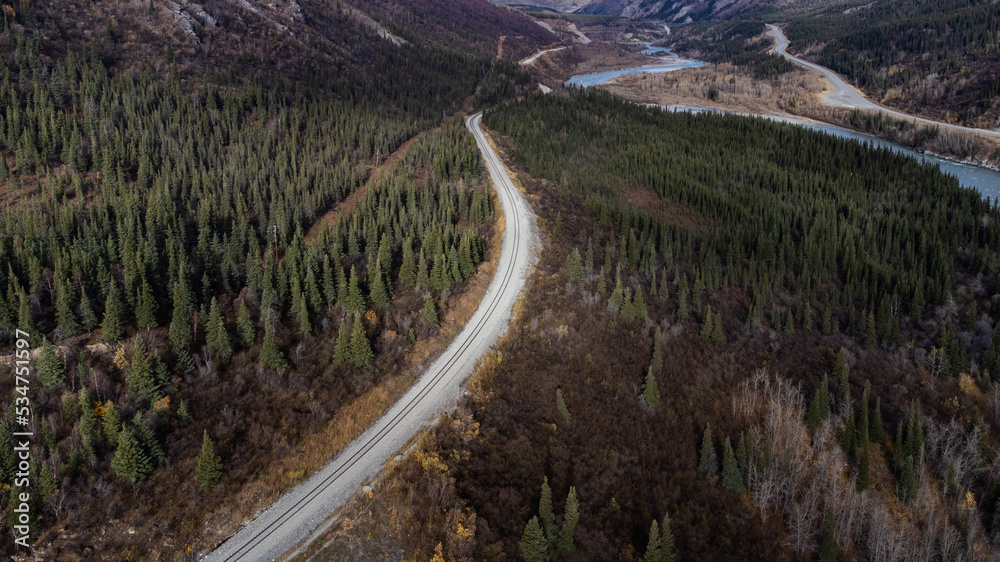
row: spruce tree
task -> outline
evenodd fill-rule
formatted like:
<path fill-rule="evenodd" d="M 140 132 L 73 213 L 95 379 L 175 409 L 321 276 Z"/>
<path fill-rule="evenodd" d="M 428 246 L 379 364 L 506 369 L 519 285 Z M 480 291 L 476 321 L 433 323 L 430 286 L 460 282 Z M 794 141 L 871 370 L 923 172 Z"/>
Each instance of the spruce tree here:
<path fill-rule="evenodd" d="M 608 310 L 617 316 L 624 305 L 625 293 L 622 283 L 620 269 L 617 269 L 615 284 L 608 301 Z"/>
<path fill-rule="evenodd" d="M 344 305 L 345 310 L 348 314 L 357 315 L 365 312 L 366 308 L 365 300 L 361 293 L 359 282 L 355 267 L 353 265 L 351 269 L 347 293 Z"/>
<path fill-rule="evenodd" d="M 137 403 L 142 404 L 156 400 L 160 397 L 159 392 L 159 385 L 153 370 L 153 363 L 148 354 L 148 349 L 142 338 L 137 335 L 133 340 L 129 355 L 129 371 L 127 379 L 130 396 Z"/>
<path fill-rule="evenodd" d="M 650 366 L 643 386 L 642 395 L 647 405 L 651 408 L 657 408 L 660 403 L 660 394 L 654 374 L 652 366 Z"/>
<path fill-rule="evenodd" d="M 430 280 L 427 263 L 423 249 L 421 249 L 418 260 L 416 281 L 415 284 L 416 288 L 423 290 L 427 290 L 431 288 Z"/>
<path fill-rule="evenodd" d="M 356 316 L 354 320 L 354 325 L 351 333 L 349 358 L 351 363 L 355 366 L 360 368 L 369 365 L 374 356 L 360 316 Z"/>
<path fill-rule="evenodd" d="M 238 309 L 236 323 L 237 331 L 243 343 L 246 347 L 251 347 L 254 343 L 256 336 L 256 329 L 245 301 L 241 300 Z"/>
<path fill-rule="evenodd" d="M 132 420 L 136 438 L 146 453 L 151 462 L 154 467 L 162 465 L 166 459 L 165 452 L 151 427 L 150 427 L 142 413 L 137 412 Z"/>
<path fill-rule="evenodd" d="M 571 421 L 571 414 L 565 401 L 563 393 L 561 389 L 556 389 L 556 400 L 557 410 L 564 421 L 568 422 Z"/>
<path fill-rule="evenodd" d="M 643 562 L 659 562 L 663 559 L 662 546 L 658 522 L 654 519 L 651 524 L 650 528 L 648 541 L 646 550 L 643 558 Z"/>
<path fill-rule="evenodd" d="M 120 412 L 117 407 L 111 400 L 104 404 L 104 414 L 102 422 L 103 431 L 107 441 L 110 444 L 118 442 L 119 436 L 122 429 L 122 421 Z"/>
<path fill-rule="evenodd" d="M 830 411 L 828 381 L 828 377 L 825 373 L 820 386 L 816 391 L 806 415 L 805 422 L 810 431 L 814 431 L 829 417 Z"/>
<path fill-rule="evenodd" d="M 118 341 L 124 337 L 123 326 L 123 304 L 120 299 L 119 293 L 116 282 L 112 280 L 105 302 L 105 308 L 103 321 L 101 327 L 102 333 L 102 337 L 105 341 L 112 342 Z"/>
<path fill-rule="evenodd" d="M 571 486 L 567 498 L 565 506 L 563 523 L 556 546 L 561 551 L 565 553 L 570 553 L 575 550 L 574 535 L 576 526 L 579 519 L 579 506 L 575 487 Z"/>
<path fill-rule="evenodd" d="M 709 335 L 710 340 L 717 346 L 721 346 L 725 344 L 726 340 L 722 325 L 721 314 L 716 314 L 714 320 L 712 329 Z"/>
<path fill-rule="evenodd" d="M 718 470 L 718 464 L 717 457 L 712 438 L 710 422 L 706 427 L 703 437 L 701 448 L 700 459 L 698 469 L 702 472 L 710 476 L 714 475 Z"/>
<path fill-rule="evenodd" d="M 75 304 L 74 293 L 70 280 L 57 271 L 55 280 L 56 292 L 55 298 L 56 330 L 63 337 L 67 337 L 75 335 L 79 333 L 80 327 L 74 312 Z"/>
<path fill-rule="evenodd" d="M 81 326 L 84 331 L 91 331 L 99 325 L 98 319 L 89 299 L 85 291 L 81 287 L 80 299 L 78 309 Z"/>
<path fill-rule="evenodd" d="M 632 302 L 633 316 L 636 319 L 642 319 L 647 317 L 648 313 L 642 289 L 641 286 L 636 288 L 635 294 Z"/>
<path fill-rule="evenodd" d="M 549 558 L 545 535 L 539 524 L 538 517 L 534 516 L 527 524 L 523 533 L 520 543 L 520 548 L 522 555 L 527 562 L 547 562 Z"/>
<path fill-rule="evenodd" d="M 80 419 L 78 423 L 79 431 L 85 443 L 94 444 L 98 437 L 97 431 L 97 420 L 94 409 L 94 404 L 89 391 L 85 385 L 80 388 L 78 395 L 78 402 L 80 409 Z"/>
<path fill-rule="evenodd" d="M 342 318 L 340 324 L 334 350 L 334 365 L 344 365 L 348 362 L 350 354 L 350 334 L 347 328 L 346 318 Z"/>
<path fill-rule="evenodd" d="M 200 453 L 197 458 L 196 474 L 197 480 L 203 492 L 208 492 L 218 483 L 221 478 L 223 470 L 221 459 L 214 451 L 213 444 L 208 434 L 207 429 L 203 431 L 203 441 Z"/>
<path fill-rule="evenodd" d="M 269 368 L 281 370 L 289 367 L 284 355 L 278 348 L 274 325 L 270 322 L 265 322 L 265 331 L 261 349 L 259 353 L 258 360 L 261 364 Z"/>
<path fill-rule="evenodd" d="M 386 287 L 383 277 L 380 264 L 377 261 L 375 270 L 370 273 L 369 282 L 371 300 L 380 308 L 386 308 L 389 304 L 390 300 L 389 293 Z"/>
<path fill-rule="evenodd" d="M 126 430 L 118 433 L 117 448 L 111 462 L 111 467 L 117 477 L 128 482 L 137 487 L 143 482 L 152 469 L 149 459 L 131 432 Z"/>
<path fill-rule="evenodd" d="M 415 256 L 412 247 L 412 238 L 406 238 L 403 243 L 402 263 L 399 274 L 399 280 L 404 286 L 413 288 L 416 284 L 417 278 L 417 269 L 415 261 Z"/>
<path fill-rule="evenodd" d="M 566 272 L 569 278 L 574 281 L 581 284 L 585 281 L 585 274 L 583 268 L 582 259 L 578 249 L 574 248 L 572 252 L 567 255 L 566 264 Z"/>
<path fill-rule="evenodd" d="M 187 289 L 182 283 L 178 282 L 175 286 L 173 293 L 173 309 L 171 321 L 169 327 L 169 337 L 171 345 L 176 352 L 187 349 L 193 337 L 190 324 L 192 307 Z"/>
<path fill-rule="evenodd" d="M 704 318 L 700 328 L 700 333 L 702 336 L 709 337 L 711 333 L 714 326 L 714 319 L 711 305 L 709 303 L 706 307 Z"/>
<path fill-rule="evenodd" d="M 674 539 L 670 525 L 669 514 L 665 512 L 661 530 L 661 539 L 660 558 L 661 562 L 674 562 L 676 558 L 676 553 Z"/>
<path fill-rule="evenodd" d="M 876 403 L 874 413 L 874 417 L 872 422 L 870 434 L 872 443 L 882 443 L 886 440 L 887 435 L 884 429 L 882 418 L 880 401 L 880 397 L 876 397 Z"/>
<path fill-rule="evenodd" d="M 722 487 L 741 495 L 746 492 L 742 476 L 731 445 L 730 439 L 727 435 L 724 446 L 724 453 L 722 477 Z"/>
<path fill-rule="evenodd" d="M 542 528 L 545 534 L 548 545 L 553 545 L 558 537 L 558 528 L 556 523 L 552 500 L 552 491 L 546 476 L 543 481 L 541 489 L 541 497 L 539 503 L 539 514 Z"/>
<path fill-rule="evenodd" d="M 47 338 L 43 338 L 42 346 L 39 357 L 37 369 L 37 376 L 39 381 L 47 391 L 51 392 L 61 384 L 65 379 L 65 374 L 62 360 L 58 356 L 54 348 Z"/>
<path fill-rule="evenodd" d="M 149 330 L 158 327 L 158 323 L 156 318 L 157 308 L 155 297 L 153 295 L 152 289 L 145 277 L 143 276 L 140 290 L 137 301 L 136 312 L 136 320 L 139 327 Z"/>
<path fill-rule="evenodd" d="M 215 355 L 221 359 L 228 359 L 232 354 L 232 349 L 230 340 L 220 308 L 216 298 L 212 296 L 208 320 L 206 324 L 206 343 L 213 351 Z"/>

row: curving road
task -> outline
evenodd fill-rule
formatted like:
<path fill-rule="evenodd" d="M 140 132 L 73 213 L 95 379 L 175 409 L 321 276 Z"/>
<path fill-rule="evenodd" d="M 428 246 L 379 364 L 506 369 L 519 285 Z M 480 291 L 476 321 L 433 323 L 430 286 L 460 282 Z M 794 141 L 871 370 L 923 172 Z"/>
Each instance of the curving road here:
<path fill-rule="evenodd" d="M 775 40 L 775 45 L 772 50 L 794 63 L 805 68 L 820 72 L 829 81 L 833 88 L 831 92 L 824 94 L 824 102 L 831 106 L 879 111 L 897 118 L 920 123 L 925 125 L 939 127 L 967 133 L 981 134 L 995 138 L 1000 138 L 1000 132 L 949 124 L 923 118 L 900 112 L 880 105 L 868 99 L 859 91 L 848 83 L 838 74 L 830 69 L 794 56 L 787 52 L 789 41 L 780 28 L 772 24 L 767 24 L 768 29 L 767 34 Z"/>
<path fill-rule="evenodd" d="M 533 64 L 538 58 L 548 53 L 555 52 L 567 49 L 569 46 L 560 46 L 562 47 L 540 50 L 534 54 L 523 60 L 518 64 L 525 66 Z"/>
<path fill-rule="evenodd" d="M 499 158 L 487 141 L 481 129 L 481 112 L 468 118 L 465 124 L 475 137 L 484 162 L 498 195 L 506 222 L 500 257 L 494 277 L 476 312 L 447 349 L 389 411 L 349 445 L 333 460 L 306 481 L 289 492 L 268 510 L 246 525 L 206 558 L 213 562 L 273 560 L 291 549 L 308 536 L 337 508 L 342 505 L 417 433 L 432 422 L 440 412 L 454 406 L 461 393 L 462 382 L 474 369 L 480 356 L 492 348 L 506 330 L 513 306 L 535 262 L 534 247 L 536 238 L 535 221 L 526 200 L 512 182 Z"/>

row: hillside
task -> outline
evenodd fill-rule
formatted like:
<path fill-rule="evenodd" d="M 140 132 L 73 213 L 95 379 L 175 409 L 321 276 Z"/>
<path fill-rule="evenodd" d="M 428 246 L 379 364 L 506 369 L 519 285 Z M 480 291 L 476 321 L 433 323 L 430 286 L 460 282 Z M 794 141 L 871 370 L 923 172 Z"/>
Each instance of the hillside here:
<path fill-rule="evenodd" d="M 154 2 L 25 3 L 3 11 L 0 158 L 0 362 L 11 365 L 16 330 L 27 331 L 36 378 L 25 392 L 34 416 L 23 425 L 14 415 L 14 379 L 0 381 L 0 490 L 11 498 L 29 492 L 33 535 L 43 558 L 179 559 L 204 552 L 337 451 L 401 393 L 476 306 L 498 237 L 494 207 L 471 136 L 450 117 L 466 107 L 523 93 L 527 77 L 495 54 L 516 58 L 554 40 L 548 32 L 515 12 L 479 0 L 366 3 L 210 1 L 203 4 Z M 15 479 L 12 435 L 27 428 L 35 432 L 28 488 Z M 0 552 L 14 554 L 13 528 L 3 528 Z M 5 520 L 16 516 L 5 501 Z"/>
<path fill-rule="evenodd" d="M 1000 118 L 1000 105 L 997 101 L 1000 90 L 1000 48 L 997 37 L 1000 30 L 1000 7 L 994 2 L 979 0 L 950 0 L 946 1 L 910 0 L 902 1 L 878 0 L 846 11 L 842 7 L 781 14 L 789 21 L 788 34 L 794 49 L 815 61 L 842 73 L 874 99 L 907 112 L 928 116 L 943 121 L 993 129 Z"/>
<path fill-rule="evenodd" d="M 1000 364 L 998 212 L 973 191 L 915 161 L 807 130 L 757 119 L 662 112 L 589 91 L 535 95 L 496 107 L 485 118 L 540 215 L 545 246 L 519 318 L 495 354 L 484 361 L 467 400 L 406 459 L 394 464 L 349 518 L 320 540 L 334 552 L 397 548 L 418 560 L 440 552 L 446 559 L 609 560 L 691 559 L 702 560 L 851 559 L 986 559 L 995 535 L 1000 479 L 996 471 Z"/>

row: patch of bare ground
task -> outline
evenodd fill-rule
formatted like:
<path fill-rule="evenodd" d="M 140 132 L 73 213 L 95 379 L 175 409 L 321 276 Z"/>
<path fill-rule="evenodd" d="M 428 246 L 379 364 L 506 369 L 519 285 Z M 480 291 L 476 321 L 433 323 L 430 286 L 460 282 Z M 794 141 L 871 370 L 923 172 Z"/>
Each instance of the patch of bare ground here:
<path fill-rule="evenodd" d="M 664 218 L 674 224 L 690 229 L 703 232 L 709 230 L 712 226 L 711 221 L 691 208 L 662 198 L 651 190 L 639 188 L 626 189 L 621 192 L 622 196 L 632 207 L 645 212 L 651 216 Z"/>

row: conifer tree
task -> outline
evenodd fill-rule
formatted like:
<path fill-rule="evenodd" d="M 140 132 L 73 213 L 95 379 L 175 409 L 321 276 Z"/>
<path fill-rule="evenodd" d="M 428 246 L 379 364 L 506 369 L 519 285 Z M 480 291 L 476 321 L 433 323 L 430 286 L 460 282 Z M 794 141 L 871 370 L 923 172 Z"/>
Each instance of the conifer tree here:
<path fill-rule="evenodd" d="M 51 392 L 61 384 L 65 379 L 64 369 L 62 360 L 58 356 L 54 348 L 47 338 L 43 338 L 42 346 L 39 357 L 37 369 L 37 376 L 39 381 L 47 391 Z"/>
<path fill-rule="evenodd" d="M 423 290 L 426 290 L 431 288 L 430 278 L 429 277 L 427 261 L 426 261 L 423 249 L 421 249 L 418 262 L 416 281 L 416 288 Z"/>
<path fill-rule="evenodd" d="M 39 484 L 38 488 L 39 492 L 39 503 L 44 506 L 47 502 L 47 501 L 57 489 L 57 485 L 53 474 L 48 464 L 44 462 L 39 475 Z"/>
<path fill-rule="evenodd" d="M 111 462 L 111 467 L 117 477 L 130 483 L 137 488 L 152 470 L 149 459 L 131 432 L 126 430 L 118 433 L 117 440 L 117 448 Z"/>
<path fill-rule="evenodd" d="M 275 328 L 272 322 L 265 322 L 265 331 L 261 349 L 259 353 L 258 360 L 261 364 L 269 368 L 281 370 L 289 367 L 284 355 L 278 348 L 275 332 Z"/>
<path fill-rule="evenodd" d="M 557 410 L 564 421 L 568 422 L 571 421 L 571 414 L 565 401 L 563 393 L 561 389 L 556 389 L 556 400 Z"/>
<path fill-rule="evenodd" d="M 351 335 L 350 344 L 350 360 L 353 365 L 360 368 L 368 365 L 374 357 L 371 347 L 360 316 L 356 316 L 354 320 L 354 324 Z"/>
<path fill-rule="evenodd" d="M 340 324 L 334 350 L 334 365 L 344 365 L 348 362 L 350 354 L 350 334 L 346 322 L 346 318 L 342 318 Z"/>
<path fill-rule="evenodd" d="M 659 296 L 665 300 L 670 297 L 667 272 L 666 266 L 662 269 L 661 282 L 659 288 Z"/>
<path fill-rule="evenodd" d="M 597 290 L 598 294 L 604 297 L 608 297 L 608 291 L 604 273 L 603 269 L 598 272 L 598 281 Z"/>
<path fill-rule="evenodd" d="M 349 314 L 355 315 L 364 313 L 366 309 L 366 305 L 365 300 L 361 293 L 359 282 L 355 267 L 352 265 L 351 270 L 346 298 L 344 303 L 345 311 Z"/>
<path fill-rule="evenodd" d="M 674 562 L 676 558 L 675 542 L 670 525 L 669 514 L 665 512 L 661 530 L 660 562 Z"/>
<path fill-rule="evenodd" d="M 849 458 L 854 459 L 857 453 L 857 430 L 855 418 L 853 412 L 851 412 L 848 417 L 845 426 L 844 432 L 841 439 L 841 445 L 845 455 Z"/>
<path fill-rule="evenodd" d="M 386 287 L 383 277 L 380 264 L 377 261 L 375 270 L 371 272 L 369 282 L 371 300 L 380 308 L 386 308 L 389 304 L 390 300 L 389 293 Z"/>
<path fill-rule="evenodd" d="M 710 340 L 717 346 L 721 346 L 725 344 L 726 340 L 722 325 L 721 314 L 716 314 L 713 322 L 713 326 L 710 334 L 709 335 Z"/>
<path fill-rule="evenodd" d="M 89 391 L 85 385 L 80 388 L 78 395 L 78 401 L 80 409 L 79 431 L 85 442 L 93 445 L 98 437 L 97 430 L 97 421 L 94 409 L 94 403 Z"/>
<path fill-rule="evenodd" d="M 651 408 L 657 408 L 660 403 L 660 394 L 654 374 L 652 366 L 650 366 L 643 387 L 642 395 L 647 405 Z"/>
<path fill-rule="evenodd" d="M 169 326 L 169 338 L 174 350 L 177 351 L 185 350 L 190 343 L 193 336 L 190 323 L 192 306 L 190 302 L 188 292 L 185 286 L 179 281 L 175 286 L 173 293 L 173 310 L 171 322 Z"/>
<path fill-rule="evenodd" d="M 427 295 L 424 302 L 422 313 L 424 319 L 428 325 L 434 328 L 439 327 L 438 317 L 434 302 L 431 296 Z"/>
<path fill-rule="evenodd" d="M 722 487 L 741 495 L 745 492 L 743 477 L 738 466 L 731 444 L 729 437 L 727 437 L 724 446 L 724 453 L 722 477 Z"/>
<path fill-rule="evenodd" d="M 575 550 L 574 535 L 576 526 L 579 519 L 579 506 L 575 487 L 571 486 L 566 501 L 564 513 L 563 523 L 556 546 L 561 551 L 565 553 L 570 553 Z"/>
<path fill-rule="evenodd" d="M 638 319 L 642 319 L 647 317 L 648 313 L 643 293 L 641 286 L 636 288 L 636 290 L 632 302 L 633 318 Z"/>
<path fill-rule="evenodd" d="M 858 428 L 857 444 L 859 457 L 858 472 L 856 483 L 857 491 L 865 491 L 870 485 L 871 473 L 869 443 L 869 421 L 868 408 L 870 383 L 866 382 L 861 401 Z"/>
<path fill-rule="evenodd" d="M 828 375 L 824 374 L 821 384 L 815 393 L 812 401 L 806 415 L 805 422 L 807 426 L 811 431 L 815 431 L 829 416 L 830 412 L 828 378 Z"/>
<path fill-rule="evenodd" d="M 123 305 L 120 298 L 116 282 L 112 280 L 105 302 L 105 308 L 103 321 L 101 327 L 102 333 L 102 337 L 105 341 L 112 342 L 120 340 L 124 336 L 123 329 Z"/>
<path fill-rule="evenodd" d="M 402 284 L 407 287 L 414 287 L 417 282 L 417 270 L 414 252 L 412 248 L 412 238 L 406 238 L 403 243 L 402 263 L 399 274 L 399 279 Z"/>
<path fill-rule="evenodd" d="M 109 444 L 118 442 L 118 434 L 121 433 L 122 425 L 122 416 L 114 402 L 108 400 L 104 405 L 104 418 L 101 424 L 104 431 L 104 436 Z"/>
<path fill-rule="evenodd" d="M 703 322 L 700 328 L 700 333 L 702 336 L 709 337 L 711 333 L 714 326 L 714 319 L 711 305 L 707 304 Z"/>
<path fill-rule="evenodd" d="M 153 295 L 151 286 L 143 275 L 140 291 L 137 299 L 136 312 L 136 320 L 139 327 L 149 330 L 158 327 L 157 318 L 156 320 L 157 308 L 156 301 Z"/>
<path fill-rule="evenodd" d="M 876 330 L 876 324 L 874 314 L 875 313 L 869 312 L 864 316 L 865 320 L 864 336 L 865 346 L 870 349 L 874 349 L 877 345 Z"/>
<path fill-rule="evenodd" d="M 99 324 L 96 314 L 85 291 L 81 288 L 78 310 L 80 319 L 80 323 L 83 330 L 88 332 L 96 328 Z"/>
<path fill-rule="evenodd" d="M 148 354 L 148 349 L 142 338 L 137 335 L 133 340 L 129 355 L 129 372 L 127 380 L 130 394 L 137 403 L 145 403 L 159 398 L 159 385 L 154 374 L 152 361 Z"/>
<path fill-rule="evenodd" d="M 541 528 L 538 521 L 538 517 L 534 516 L 527 524 L 523 533 L 520 543 L 520 548 L 522 555 L 527 562 L 547 562 L 549 558 L 545 535 Z"/>
<path fill-rule="evenodd" d="M 541 521 L 541 525 L 549 545 L 553 545 L 558 537 L 558 530 L 553 509 L 552 496 L 552 491 L 546 476 L 543 481 L 541 489 L 541 497 L 539 503 L 539 516 Z"/>
<path fill-rule="evenodd" d="M 203 492 L 208 492 L 218 483 L 221 478 L 223 470 L 221 459 L 214 451 L 213 444 L 208 434 L 207 429 L 203 431 L 203 441 L 200 453 L 197 458 L 196 474 L 197 480 Z"/>
<path fill-rule="evenodd" d="M 327 306 L 327 310 L 331 309 L 336 301 L 337 297 L 337 286 L 332 267 L 329 254 L 326 254 L 323 259 L 322 287 L 323 295 L 326 301 Z"/>
<path fill-rule="evenodd" d="M 561 212 L 557 212 L 557 214 L 554 227 L 553 234 L 556 239 L 561 239 L 563 236 L 563 218 L 562 220 Z"/>
<path fill-rule="evenodd" d="M 70 280 L 57 272 L 55 282 L 56 288 L 55 303 L 57 332 L 64 337 L 72 336 L 79 333 L 80 327 L 74 312 L 74 293 Z"/>
<path fill-rule="evenodd" d="M 307 335 L 311 333 L 312 329 L 307 301 L 307 299 L 303 292 L 297 288 L 293 288 L 292 297 L 292 313 L 300 334 Z"/>
<path fill-rule="evenodd" d="M 871 441 L 875 443 L 882 443 L 886 440 L 887 435 L 884 429 L 882 418 L 880 401 L 880 397 L 876 397 L 876 403 L 874 412 L 874 416 L 870 432 Z"/>
<path fill-rule="evenodd" d="M 643 558 L 643 562 L 659 562 L 663 559 L 662 546 L 660 535 L 658 522 L 654 519 L 651 524 L 650 528 L 648 541 L 646 550 Z"/>
<path fill-rule="evenodd" d="M 715 475 L 718 470 L 718 463 L 716 453 L 712 439 L 711 429 L 710 424 L 706 424 L 706 428 L 703 437 L 701 448 L 700 459 L 698 469 L 702 472 L 710 476 Z"/>
<path fill-rule="evenodd" d="M 659 327 L 657 327 L 654 337 L 653 353 L 650 364 L 653 374 L 658 373 L 662 371 L 663 367 L 663 362 L 661 344 L 661 333 Z"/>
<path fill-rule="evenodd" d="M 566 272 L 569 278 L 574 281 L 581 284 L 585 281 L 585 276 L 580 253 L 578 249 L 574 248 L 572 252 L 567 255 L 566 264 Z"/>
<path fill-rule="evenodd" d="M 142 413 L 137 412 L 132 420 L 132 424 L 135 430 L 135 437 L 142 447 L 150 460 L 153 467 L 159 466 L 163 464 L 166 458 L 165 452 Z"/>
<path fill-rule="evenodd" d="M 245 300 L 241 300 L 238 310 L 236 324 L 238 333 L 243 343 L 246 347 L 250 347 L 254 344 L 256 337 L 256 329 L 253 322 L 248 308 L 246 304 Z"/>
<path fill-rule="evenodd" d="M 210 303 L 210 309 L 208 319 L 206 326 L 206 343 L 213 351 L 215 355 L 221 359 L 228 359 L 232 354 L 232 349 L 229 336 L 225 326 L 225 324 L 217 299 L 213 296 Z"/>

